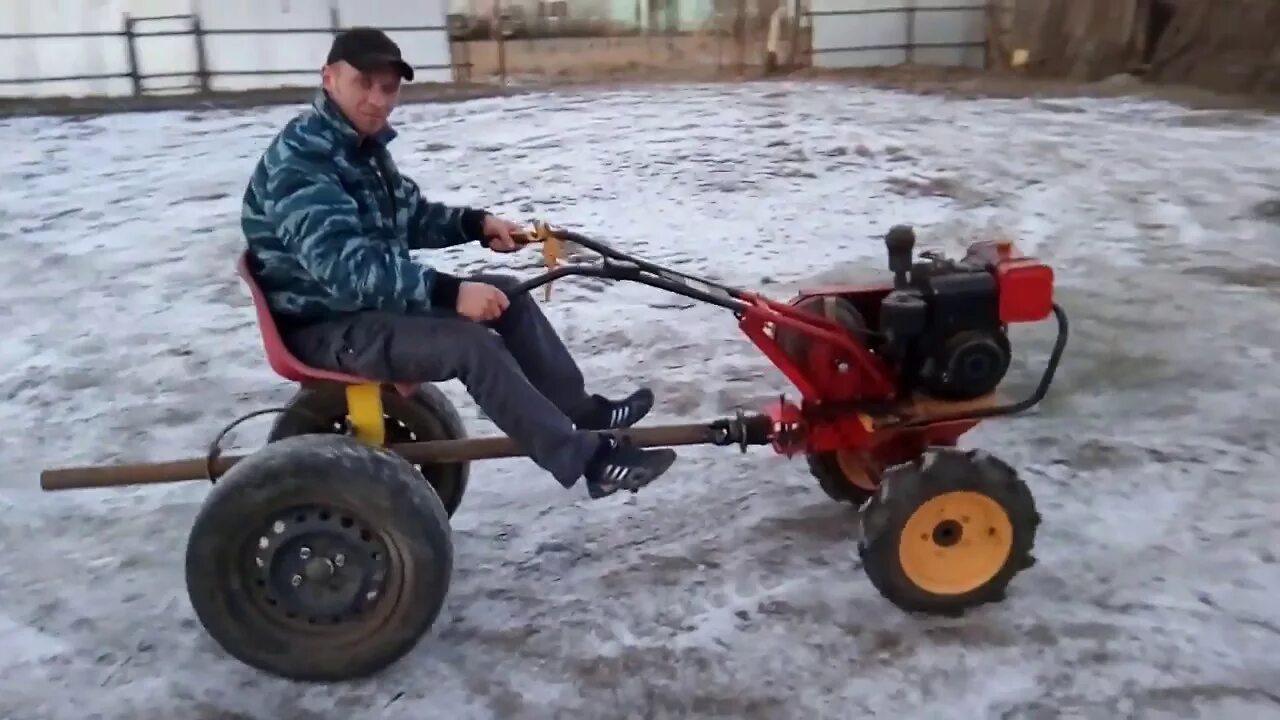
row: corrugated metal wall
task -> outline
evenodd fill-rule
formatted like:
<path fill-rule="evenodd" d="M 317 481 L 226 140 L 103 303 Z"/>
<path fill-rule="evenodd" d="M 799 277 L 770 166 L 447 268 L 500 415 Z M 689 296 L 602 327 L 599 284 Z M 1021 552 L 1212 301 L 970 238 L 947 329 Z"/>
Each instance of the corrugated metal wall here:
<path fill-rule="evenodd" d="M 911 0 L 811 0 L 813 65 L 819 68 L 841 68 L 891 66 L 908 62 L 957 66 L 982 67 L 986 53 L 982 47 L 920 47 L 928 44 L 983 43 L 986 36 L 986 10 L 982 0 L 914 0 L 914 20 L 909 23 Z M 909 43 L 915 46 L 911 51 L 906 48 Z M 968 9 L 956 10 L 961 5 Z"/>

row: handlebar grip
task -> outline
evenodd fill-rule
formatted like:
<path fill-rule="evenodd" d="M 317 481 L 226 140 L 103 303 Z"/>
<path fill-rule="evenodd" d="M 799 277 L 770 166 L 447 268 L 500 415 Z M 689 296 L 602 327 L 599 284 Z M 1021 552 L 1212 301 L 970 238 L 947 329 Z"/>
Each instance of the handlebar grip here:
<path fill-rule="evenodd" d="M 553 228 L 548 225 L 536 222 L 533 227 L 512 232 L 511 235 L 518 245 L 525 246 L 549 240 L 565 241 L 574 243 L 605 256 L 614 256 L 618 255 L 608 244 L 573 231 L 559 228 Z M 485 238 L 480 241 L 482 246 L 486 248 L 490 247 L 490 238 Z"/>
<path fill-rule="evenodd" d="M 528 231 L 518 231 L 510 233 L 512 238 L 518 245 L 529 245 L 538 242 L 538 239 Z M 481 246 L 487 248 L 491 245 L 491 238 L 485 237 L 480 240 Z"/>

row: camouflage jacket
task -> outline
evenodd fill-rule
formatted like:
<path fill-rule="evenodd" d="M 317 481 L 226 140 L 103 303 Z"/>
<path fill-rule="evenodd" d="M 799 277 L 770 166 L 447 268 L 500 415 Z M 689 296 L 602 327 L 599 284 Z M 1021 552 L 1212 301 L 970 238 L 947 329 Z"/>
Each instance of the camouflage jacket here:
<path fill-rule="evenodd" d="M 480 240 L 485 212 L 477 209 L 450 206 L 426 200 L 415 183 L 398 172 L 385 146 L 397 135 L 391 128 L 361 142 L 359 135 L 322 90 L 309 108 L 290 121 L 272 141 L 256 166 L 242 200 L 242 228 L 247 240 L 251 267 L 275 315 L 302 321 L 322 319 L 343 313 L 366 310 L 412 313 L 432 307 L 454 307 L 460 280 L 411 259 L 410 250 L 447 247 Z"/>

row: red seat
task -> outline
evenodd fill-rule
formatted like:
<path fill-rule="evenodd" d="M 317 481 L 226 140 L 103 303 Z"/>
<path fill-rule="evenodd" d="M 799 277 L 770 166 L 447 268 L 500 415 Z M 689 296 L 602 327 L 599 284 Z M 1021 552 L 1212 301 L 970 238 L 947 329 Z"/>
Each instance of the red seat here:
<path fill-rule="evenodd" d="M 246 252 L 241 254 L 237 263 L 237 271 L 248 287 L 254 304 L 259 328 L 268 363 L 272 370 L 284 378 L 298 383 L 317 382 L 331 382 L 350 385 L 384 384 L 379 381 L 308 366 L 295 357 L 284 343 L 265 297 L 249 267 L 249 256 Z M 394 384 L 395 389 L 406 397 L 412 395 L 416 388 L 415 384 Z"/>

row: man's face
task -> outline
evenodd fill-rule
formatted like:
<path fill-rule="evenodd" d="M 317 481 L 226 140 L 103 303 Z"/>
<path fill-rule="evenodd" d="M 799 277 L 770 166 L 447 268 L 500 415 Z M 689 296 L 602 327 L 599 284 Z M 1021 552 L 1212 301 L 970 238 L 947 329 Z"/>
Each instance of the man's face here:
<path fill-rule="evenodd" d="M 384 128 L 387 124 L 389 116 L 398 101 L 402 79 L 394 69 L 389 68 L 368 72 L 363 72 L 343 61 L 324 67 L 323 74 L 324 87 L 343 113 L 362 135 L 372 135 Z"/>

